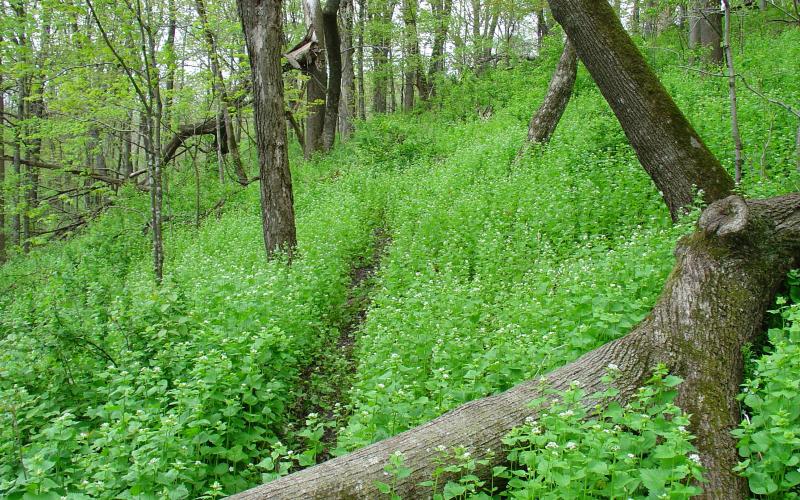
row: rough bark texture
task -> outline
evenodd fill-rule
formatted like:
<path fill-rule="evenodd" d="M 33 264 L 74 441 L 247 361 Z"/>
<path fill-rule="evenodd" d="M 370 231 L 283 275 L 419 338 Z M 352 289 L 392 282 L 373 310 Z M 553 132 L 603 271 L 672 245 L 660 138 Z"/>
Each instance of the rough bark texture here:
<path fill-rule="evenodd" d="M 378 498 L 375 481 L 385 481 L 383 469 L 391 452 L 401 451 L 412 474 L 396 483 L 395 492 L 403 498 L 427 498 L 431 491 L 417 484 L 430 479 L 436 464 L 432 461 L 437 446 L 467 446 L 475 457 L 485 458 L 487 448 L 500 451 L 502 436 L 534 413 L 527 404 L 542 393 L 543 385 L 560 391 L 576 380 L 585 386 L 587 395 L 603 388 L 600 381 L 610 363 L 617 364 L 622 373 L 617 382 L 620 404 L 629 400 L 659 362 L 686 381 L 678 388 L 677 404 L 692 415 L 692 427 L 709 482 L 704 485 L 706 498 L 743 499 L 747 485 L 730 470 L 738 458 L 729 430 L 738 423 L 738 410 L 735 399 L 742 376 L 741 348 L 760 334 L 765 311 L 787 270 L 797 263 L 797 252 L 800 247 L 800 193 L 766 200 L 745 201 L 735 195 L 714 203 L 702 215 L 697 232 L 681 240 L 676 251 L 677 262 L 652 313 L 629 334 L 591 352 L 540 380 L 527 381 L 501 394 L 470 402 L 428 423 L 365 448 L 234 496 L 238 499 L 351 498 Z M 496 453 L 489 467 L 502 463 L 503 453 Z M 485 468 L 477 473 L 485 478 L 489 470 Z"/>
<path fill-rule="evenodd" d="M 732 180 L 672 100 L 627 34 L 608 3 L 589 0 L 551 0 L 550 5 L 555 19 L 561 24 L 578 55 L 589 71 L 620 122 L 642 165 L 660 190 L 673 218 L 677 218 L 683 209 L 692 202 L 694 187 L 702 189 L 707 203 L 729 195 L 733 185 Z"/>
<path fill-rule="evenodd" d="M 322 138 L 325 120 L 326 107 L 325 103 L 328 84 L 326 59 L 324 53 L 320 51 L 315 53 L 314 61 L 308 66 L 307 71 L 310 78 L 307 87 L 307 100 L 309 107 L 306 122 L 305 157 L 310 158 L 314 153 L 323 150 L 323 142 Z M 322 15 L 320 0 L 304 0 L 303 5 L 307 23 L 311 34 L 312 44 L 325 47 L 325 34 L 322 23 Z"/>
<path fill-rule="evenodd" d="M 342 70 L 341 95 L 339 109 L 339 134 L 342 139 L 348 138 L 353 130 L 353 120 L 356 115 L 355 77 L 353 59 L 353 41 L 354 9 L 353 0 L 344 0 L 340 8 L 341 26 L 341 41 L 340 48 L 342 60 Z"/>
<path fill-rule="evenodd" d="M 529 126 L 527 138 L 528 143 L 547 143 L 554 132 L 569 101 L 574 87 L 577 73 L 577 56 L 574 48 L 570 42 L 566 40 L 563 52 L 549 84 L 547 93 L 543 102 L 531 119 Z"/>
<path fill-rule="evenodd" d="M 338 117 L 342 83 L 342 70 L 341 41 L 338 22 L 338 15 L 340 0 L 326 0 L 322 13 L 322 20 L 324 28 L 325 44 L 329 69 L 329 76 L 327 88 L 322 142 L 324 151 L 330 151 L 334 144 L 339 121 Z"/>
<path fill-rule="evenodd" d="M 245 35 L 253 81 L 254 105 L 254 117 L 259 164 L 262 221 L 265 246 L 268 258 L 282 250 L 286 251 L 290 258 L 297 241 L 294 216 L 292 186 L 288 158 L 281 61 L 281 51 L 283 36 L 281 0 L 237 0 L 238 10 Z"/>

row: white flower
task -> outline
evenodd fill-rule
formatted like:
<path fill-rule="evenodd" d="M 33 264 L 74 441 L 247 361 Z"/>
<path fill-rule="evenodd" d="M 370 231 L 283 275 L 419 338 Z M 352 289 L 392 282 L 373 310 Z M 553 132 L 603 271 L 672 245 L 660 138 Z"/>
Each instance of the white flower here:
<path fill-rule="evenodd" d="M 688 458 L 694 462 L 698 465 L 702 465 L 701 459 L 699 455 L 695 453 L 694 454 L 690 454 Z"/>
<path fill-rule="evenodd" d="M 635 455 L 631 453 L 628 453 L 627 456 L 629 459 L 634 459 L 635 457 Z"/>
<path fill-rule="evenodd" d="M 449 374 L 445 373 L 442 376 L 443 379 L 447 379 L 449 378 Z"/>
<path fill-rule="evenodd" d="M 528 416 L 525 420 L 525 423 L 529 425 L 536 425 L 537 423 L 536 419 L 532 416 Z"/>
<path fill-rule="evenodd" d="M 617 365 L 613 363 L 609 363 L 607 366 L 608 370 L 613 371 L 618 371 L 619 369 L 618 365 Z"/>
<path fill-rule="evenodd" d="M 444 452 L 446 450 L 446 446 L 441 444 L 436 447 L 437 451 L 442 452 Z"/>
<path fill-rule="evenodd" d="M 686 430 L 685 426 L 682 425 L 678 427 L 678 429 L 681 433 L 685 433 L 687 432 L 687 428 Z"/>
<path fill-rule="evenodd" d="M 578 445 L 574 442 L 570 441 L 565 444 L 565 448 L 568 450 L 572 450 L 576 448 L 577 446 Z"/>
<path fill-rule="evenodd" d="M 559 417 L 564 418 L 573 416 L 574 414 L 573 410 L 569 410 L 559 413 Z"/>
<path fill-rule="evenodd" d="M 385 387 L 386 386 L 382 383 L 378 383 L 380 384 L 377 384 L 378 389 L 384 389 Z"/>
<path fill-rule="evenodd" d="M 234 468 L 233 466 L 229 466 L 228 470 L 230 471 L 228 472 L 234 472 Z"/>
<path fill-rule="evenodd" d="M 560 446 L 558 444 L 552 441 L 551 441 L 547 443 L 546 448 L 549 449 L 556 449 Z"/>
<path fill-rule="evenodd" d="M 531 430 L 532 435 L 533 434 L 537 434 L 537 435 L 541 433 L 541 431 L 540 427 L 536 426 L 533 426 Z"/>

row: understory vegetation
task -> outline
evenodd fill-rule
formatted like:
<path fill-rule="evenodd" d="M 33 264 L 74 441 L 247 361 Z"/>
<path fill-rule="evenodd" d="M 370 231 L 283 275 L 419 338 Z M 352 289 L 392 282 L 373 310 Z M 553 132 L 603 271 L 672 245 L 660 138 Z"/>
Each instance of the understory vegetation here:
<path fill-rule="evenodd" d="M 257 185 L 218 187 L 212 157 L 200 174 L 202 198 L 196 199 L 195 174 L 185 158 L 165 190 L 165 271 L 163 285 L 156 286 L 151 272 L 147 196 L 133 190 L 121 192 L 104 214 L 71 240 L 47 244 L 0 267 L 0 496 L 11 498 L 214 498 L 231 494 L 407 430 L 464 403 L 540 376 L 625 333 L 649 313 L 673 265 L 675 241 L 694 229 L 700 206 L 675 224 L 586 69 L 580 67 L 574 95 L 551 142 L 516 159 L 532 111 L 542 99 L 562 46 L 554 36 L 538 58 L 445 82 L 428 109 L 377 117 L 359 124 L 353 137 L 330 153 L 304 162 L 296 144 L 291 151 L 299 246 L 291 264 L 264 260 Z M 671 402 L 680 380 L 657 367 L 652 379 L 631 405 L 584 409 L 581 386 L 538 403 L 547 413 L 506 436 L 508 466 L 494 470 L 495 483 L 477 480 L 469 449 L 440 450 L 441 475 L 430 479 L 431 494 L 447 498 L 689 498 L 703 472 L 686 428 L 689 419 Z M 759 498 L 795 498 L 800 492 L 800 286 L 793 273 L 775 307 L 767 345 L 753 347 L 742 399 L 744 419 L 736 433 L 742 458 L 739 470 Z M 761 198 L 800 190 L 794 140 L 798 119 L 744 89 L 739 96 L 739 123 L 747 154 L 741 194 Z M 689 70 L 674 52 L 677 35 L 669 32 L 641 47 L 665 86 L 727 169 L 733 168 L 726 80 Z M 800 99 L 800 33 L 753 17 L 736 68 L 766 94 L 788 101 Z M 392 478 L 405 474 L 402 455 L 387 457 L 385 495 L 393 496 Z M 377 269 L 358 290 L 366 300 L 353 300 L 354 269 L 368 265 Z M 354 326 L 352 354 L 342 347 L 342 332 Z M 613 396 L 614 366 L 607 374 L 608 397 Z M 254 153 L 245 148 L 242 159 L 255 164 Z"/>

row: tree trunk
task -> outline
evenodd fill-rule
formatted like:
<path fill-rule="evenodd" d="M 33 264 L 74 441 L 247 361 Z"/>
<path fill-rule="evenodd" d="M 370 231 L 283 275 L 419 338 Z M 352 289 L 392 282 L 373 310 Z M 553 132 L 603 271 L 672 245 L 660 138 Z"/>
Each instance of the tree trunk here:
<path fill-rule="evenodd" d="M 15 245 L 21 246 L 24 240 L 23 229 L 23 212 L 27 210 L 24 204 L 24 197 L 20 194 L 25 192 L 25 187 L 22 181 L 22 165 L 23 137 L 22 122 L 26 117 L 26 108 L 25 104 L 26 94 L 26 83 L 24 78 L 20 78 L 18 82 L 17 105 L 17 122 L 14 128 L 14 143 L 13 164 L 15 180 L 15 187 L 13 197 L 14 213 L 12 219 L 12 238 Z"/>
<path fill-rule="evenodd" d="M 366 100 L 364 74 L 364 39 L 366 8 L 366 4 L 367 0 L 359 0 L 359 22 L 357 58 L 358 84 L 358 115 L 361 120 L 366 120 Z"/>
<path fill-rule="evenodd" d="M 728 196 L 733 186 L 733 181 L 672 100 L 627 34 L 608 3 L 585 0 L 551 0 L 550 4 L 554 17 L 562 26 L 581 60 L 587 68 L 619 120 L 642 165 L 660 190 L 674 220 L 692 201 L 695 187 L 703 190 L 705 201 L 710 202 Z"/>
<path fill-rule="evenodd" d="M 414 89 L 417 79 L 419 68 L 419 44 L 416 20 L 418 7 L 417 0 L 404 0 L 402 8 L 404 27 L 404 62 L 402 104 L 402 110 L 406 112 L 410 111 L 414 106 Z"/>
<path fill-rule="evenodd" d="M 736 398 L 742 376 L 742 347 L 755 340 L 763 330 L 763 317 L 786 271 L 797 263 L 797 252 L 800 248 L 800 193 L 766 200 L 745 201 L 734 195 L 711 205 L 701 216 L 698 232 L 681 240 L 676 251 L 677 262 L 652 313 L 628 335 L 599 348 L 545 377 L 545 385 L 539 379 L 526 382 L 500 394 L 470 402 L 428 423 L 351 453 L 231 497 L 235 499 L 352 498 L 378 498 L 375 482 L 385 480 L 383 469 L 390 454 L 401 451 L 411 475 L 396 482 L 394 492 L 404 498 L 430 497 L 430 490 L 418 484 L 431 478 L 438 465 L 433 459 L 437 446 L 467 446 L 474 458 L 491 461 L 476 473 L 485 478 L 493 466 L 506 462 L 503 452 L 488 456 L 486 450 L 503 450 L 502 437 L 536 412 L 528 407 L 531 400 L 543 396 L 543 387 L 564 391 L 575 380 L 582 384 L 587 394 L 606 389 L 600 380 L 611 362 L 619 367 L 622 375 L 613 383 L 621 390 L 616 401 L 625 405 L 660 362 L 665 364 L 671 372 L 685 380 L 678 388 L 677 405 L 692 415 L 692 428 L 706 473 L 705 498 L 744 499 L 747 484 L 731 470 L 738 458 L 730 430 L 738 424 L 739 413 Z"/>
<path fill-rule="evenodd" d="M 742 152 L 743 148 L 739 129 L 738 118 L 736 88 L 736 75 L 734 67 L 733 56 L 730 37 L 730 24 L 731 20 L 730 5 L 728 0 L 723 0 L 725 24 L 724 25 L 724 39 L 728 78 L 729 93 L 731 116 L 731 132 L 735 147 L 735 182 L 737 185 L 741 182 L 743 161 Z"/>
<path fill-rule="evenodd" d="M 168 18 L 167 37 L 164 49 L 166 58 L 167 74 L 165 88 L 164 123 L 169 127 L 172 118 L 171 114 L 174 97 L 176 69 L 175 39 L 177 28 L 177 14 L 175 0 L 168 0 Z"/>
<path fill-rule="evenodd" d="M 574 48 L 567 38 L 562 54 L 549 85 L 547 93 L 543 102 L 531 119 L 529 126 L 527 138 L 528 143 L 547 143 L 555 130 L 572 94 L 577 74 L 577 56 Z"/>
<path fill-rule="evenodd" d="M 689 49 L 704 49 L 703 59 L 709 64 L 720 65 L 723 60 L 723 53 L 721 44 L 722 34 L 722 15 L 719 9 L 719 4 L 711 0 L 693 0 L 689 20 L 690 27 L 689 40 Z"/>
<path fill-rule="evenodd" d="M 5 189 L 6 172 L 5 151 L 5 136 L 4 138 L 5 127 L 0 127 L 0 266 L 4 263 L 7 257 L 6 244 Z M 0 117 L 5 117 L 5 93 L 0 90 Z M 0 71 L 0 88 L 3 88 L 3 75 Z M 2 58 L 0 55 L 0 67 L 2 67 Z M 0 37 L 0 45 L 2 42 L 2 37 Z"/>
<path fill-rule="evenodd" d="M 242 185 L 247 185 L 249 180 L 241 160 L 229 108 L 230 102 L 227 92 L 220 64 L 216 38 L 211 30 L 206 11 L 204 0 L 195 0 L 195 5 L 207 45 L 207 51 L 212 73 L 212 86 L 219 105 L 220 122 L 217 128 L 217 150 L 220 173 L 220 180 L 224 182 L 224 168 L 222 162 L 222 154 L 225 149 L 231 156 L 238 182 Z M 225 147 L 223 148 L 223 137 Z"/>
<path fill-rule="evenodd" d="M 540 54 L 542 49 L 544 39 L 549 33 L 549 28 L 545 19 L 544 9 L 539 9 L 536 14 L 537 36 L 537 49 Z"/>
<path fill-rule="evenodd" d="M 342 34 L 340 48 L 342 56 L 342 69 L 341 96 L 339 108 L 339 134 L 342 139 L 348 138 L 353 130 L 353 120 L 356 114 L 355 78 L 353 60 L 353 41 L 354 9 L 353 0 L 345 0 L 341 6 Z"/>
<path fill-rule="evenodd" d="M 326 60 L 323 52 L 319 51 L 313 61 L 308 68 L 309 79 L 307 87 L 307 100 L 309 107 L 306 122 L 305 157 L 309 158 L 316 152 L 323 150 L 323 142 L 322 138 L 324 127 L 326 109 L 325 100 L 328 86 Z M 326 47 L 320 0 L 310 0 L 302 2 L 306 18 L 312 37 L 312 44 L 320 45 Z"/>
<path fill-rule="evenodd" d="M 322 142 L 324 151 L 330 151 L 334 144 L 339 121 L 339 108 L 342 86 L 342 71 L 341 40 L 339 31 L 338 14 L 341 0 L 326 0 L 322 13 L 326 52 L 329 71 Z"/>
<path fill-rule="evenodd" d="M 435 94 L 435 86 L 438 75 L 443 73 L 445 69 L 444 49 L 448 36 L 453 0 L 434 0 L 431 4 L 434 16 L 435 29 L 431 55 L 431 60 L 426 83 L 425 84 L 425 93 L 420 92 L 426 99 Z"/>
<path fill-rule="evenodd" d="M 265 247 L 268 259 L 280 251 L 285 251 L 291 257 L 297 242 L 294 215 L 292 186 L 288 158 L 281 61 L 281 51 L 283 40 L 282 11 L 281 0 L 237 0 L 238 10 L 246 41 L 253 81 L 254 105 L 254 117 L 259 166 L 262 221 Z"/>

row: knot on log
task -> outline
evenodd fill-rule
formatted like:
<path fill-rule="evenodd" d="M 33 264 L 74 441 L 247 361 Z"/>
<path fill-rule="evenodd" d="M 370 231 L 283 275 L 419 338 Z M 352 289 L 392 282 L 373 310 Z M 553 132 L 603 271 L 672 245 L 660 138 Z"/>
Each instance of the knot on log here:
<path fill-rule="evenodd" d="M 749 212 L 747 204 L 743 198 L 737 195 L 732 195 L 715 202 L 705 209 L 702 214 L 698 223 L 700 229 L 707 235 L 714 234 L 720 237 L 737 234 L 743 231 L 747 225 Z"/>

